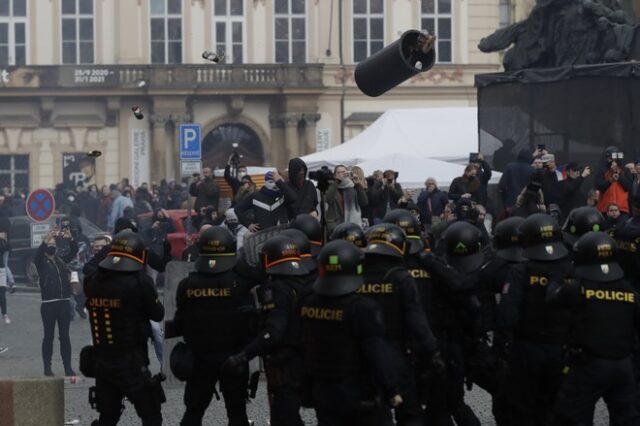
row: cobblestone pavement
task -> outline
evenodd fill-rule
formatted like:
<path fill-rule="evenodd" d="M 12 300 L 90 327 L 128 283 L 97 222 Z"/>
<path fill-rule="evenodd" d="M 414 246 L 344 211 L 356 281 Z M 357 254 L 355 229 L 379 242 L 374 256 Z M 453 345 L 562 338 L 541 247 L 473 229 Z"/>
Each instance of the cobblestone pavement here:
<path fill-rule="evenodd" d="M 31 377 L 43 375 L 41 355 L 42 323 L 39 312 L 40 302 L 39 294 L 19 291 L 8 296 L 8 310 L 13 324 L 7 325 L 0 321 L 0 346 L 8 346 L 9 350 L 0 356 L 0 377 Z M 88 389 L 93 383 L 92 379 L 78 378 L 77 384 L 65 383 L 65 409 L 67 421 L 77 419 L 82 426 L 89 425 L 96 415 L 88 403 Z M 182 402 L 183 385 L 169 385 L 164 387 L 168 401 L 163 407 L 164 425 L 177 426 L 184 411 Z M 475 387 L 473 391 L 467 394 L 466 400 L 481 420 L 482 425 L 495 425 L 490 412 L 490 398 L 485 392 Z M 73 364 L 77 371 L 79 350 L 90 342 L 89 326 L 87 321 L 77 318 L 71 324 L 71 338 L 74 357 Z M 268 426 L 268 409 L 263 381 L 258 390 L 257 398 L 248 404 L 249 417 L 256 422 L 256 426 Z M 205 425 L 227 425 L 223 402 L 214 399 L 205 417 Z M 131 426 L 140 424 L 131 405 L 127 404 L 119 425 Z M 57 339 L 54 343 L 53 371 L 59 376 L 63 371 Z M 606 409 L 600 404 L 597 410 L 595 425 L 608 425 Z M 315 417 L 312 410 L 303 410 L 302 415 L 306 425 L 315 425 Z M 150 348 L 150 355 L 152 359 L 152 372 L 158 372 L 159 366 Z"/>

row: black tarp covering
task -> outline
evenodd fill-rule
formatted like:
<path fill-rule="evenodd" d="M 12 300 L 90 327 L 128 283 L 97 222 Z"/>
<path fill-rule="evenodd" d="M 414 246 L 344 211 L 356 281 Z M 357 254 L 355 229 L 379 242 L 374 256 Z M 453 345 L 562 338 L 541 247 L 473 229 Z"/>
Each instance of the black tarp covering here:
<path fill-rule="evenodd" d="M 488 158 L 492 158 L 495 150 L 501 147 L 503 141 L 510 138 L 516 142 L 512 150 L 513 159 L 521 148 L 528 147 L 532 150 L 539 144 L 545 144 L 550 152 L 554 153 L 559 164 L 575 161 L 582 165 L 589 164 L 594 166 L 606 146 L 616 145 L 625 152 L 625 162 L 631 162 L 640 156 L 640 63 L 617 63 L 612 64 L 580 66 L 546 69 L 532 69 L 509 73 L 498 73 L 477 75 L 475 81 L 478 92 L 478 118 L 480 151 Z"/>

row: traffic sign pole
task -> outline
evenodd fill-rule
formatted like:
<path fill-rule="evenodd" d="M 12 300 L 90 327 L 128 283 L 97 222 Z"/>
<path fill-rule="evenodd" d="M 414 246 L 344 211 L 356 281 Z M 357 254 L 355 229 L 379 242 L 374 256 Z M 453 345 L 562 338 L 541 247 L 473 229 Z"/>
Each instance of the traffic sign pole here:
<path fill-rule="evenodd" d="M 185 167 L 190 168 L 187 162 L 200 163 L 200 170 L 202 167 L 200 162 L 202 157 L 201 152 L 201 128 L 200 124 L 182 124 L 179 131 L 180 137 L 180 142 L 181 175 Z M 187 175 L 188 194 L 187 199 L 187 236 L 188 240 L 186 243 L 190 245 L 193 226 L 192 227 L 191 208 L 191 196 L 189 191 L 191 183 L 191 174 Z"/>

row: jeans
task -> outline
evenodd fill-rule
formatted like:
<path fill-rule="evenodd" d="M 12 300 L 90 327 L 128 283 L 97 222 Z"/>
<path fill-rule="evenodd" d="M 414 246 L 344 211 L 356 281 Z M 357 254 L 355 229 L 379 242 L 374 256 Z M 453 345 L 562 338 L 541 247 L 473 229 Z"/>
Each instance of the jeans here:
<path fill-rule="evenodd" d="M 15 285 L 15 280 L 11 270 L 10 271 L 9 264 L 9 256 L 10 252 L 9 251 L 5 251 L 4 253 L 3 251 L 3 261 L 6 269 L 7 279 L 7 283 L 10 287 Z"/>
<path fill-rule="evenodd" d="M 65 299 L 51 302 L 41 303 L 41 313 L 44 329 L 44 336 L 42 344 L 42 356 L 45 369 L 46 370 L 51 368 L 51 361 L 53 350 L 53 341 L 56 322 L 58 325 L 58 330 L 60 345 L 60 351 L 64 366 L 66 371 L 71 371 L 71 344 L 69 334 L 70 320 L 69 301 Z"/>

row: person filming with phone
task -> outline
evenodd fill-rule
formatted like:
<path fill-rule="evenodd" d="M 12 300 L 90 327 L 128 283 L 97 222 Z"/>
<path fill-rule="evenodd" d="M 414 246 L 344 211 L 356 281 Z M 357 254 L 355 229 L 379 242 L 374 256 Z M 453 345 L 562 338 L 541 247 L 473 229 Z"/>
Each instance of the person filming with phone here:
<path fill-rule="evenodd" d="M 455 178 L 452 182 L 449 189 L 449 199 L 456 202 L 461 198 L 467 198 L 482 205 L 486 205 L 487 201 L 487 184 L 491 177 L 492 173 L 490 165 L 484 160 L 484 156 L 480 153 L 470 153 L 469 164 L 466 166 L 462 176 Z"/>
<path fill-rule="evenodd" d="M 632 188 L 632 178 L 629 170 L 624 167 L 624 153 L 615 146 L 611 146 L 606 148 L 601 159 L 600 167 L 598 171 L 595 175 L 595 186 L 601 193 L 597 208 L 601 213 L 606 214 L 607 209 L 610 204 L 614 204 L 618 205 L 622 216 L 626 217 L 629 213 L 629 193 Z"/>

